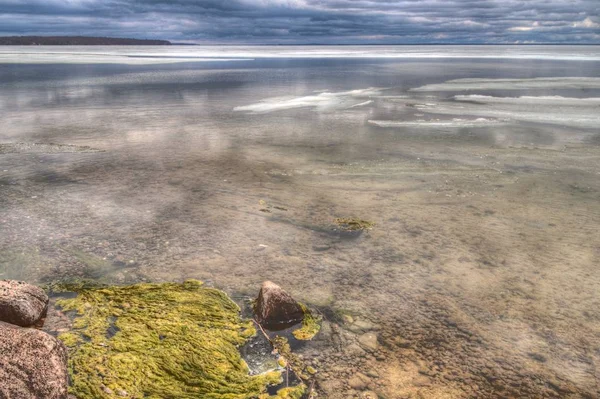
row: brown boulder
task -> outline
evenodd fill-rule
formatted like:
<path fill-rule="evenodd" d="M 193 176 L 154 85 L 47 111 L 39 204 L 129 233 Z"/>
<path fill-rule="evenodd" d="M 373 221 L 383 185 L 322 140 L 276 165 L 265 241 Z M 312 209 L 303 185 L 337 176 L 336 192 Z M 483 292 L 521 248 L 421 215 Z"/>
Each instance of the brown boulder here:
<path fill-rule="evenodd" d="M 304 312 L 301 306 L 288 294 L 280 287 L 270 281 L 265 281 L 262 286 L 255 304 L 254 311 L 258 322 L 264 327 L 270 329 L 286 328 L 302 321 L 304 317 Z"/>
<path fill-rule="evenodd" d="M 32 326 L 39 322 L 46 314 L 48 303 L 48 297 L 44 291 L 40 288 L 20 281 L 8 280 L 0 280 L 0 321 L 24 327 Z"/>
<path fill-rule="evenodd" d="M 67 370 L 67 350 L 61 342 L 47 333 L 34 329 L 24 328 L 0 322 L 0 398 L 37 399 L 66 399 L 68 383 Z"/>

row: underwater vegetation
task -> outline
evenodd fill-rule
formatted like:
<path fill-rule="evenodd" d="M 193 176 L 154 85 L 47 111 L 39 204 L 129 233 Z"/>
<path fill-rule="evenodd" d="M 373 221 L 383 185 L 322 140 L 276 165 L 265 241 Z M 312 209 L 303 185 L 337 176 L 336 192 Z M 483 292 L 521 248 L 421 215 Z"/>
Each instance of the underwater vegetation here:
<path fill-rule="evenodd" d="M 318 371 L 310 365 L 305 364 L 303 359 L 292 351 L 288 338 L 276 334 L 270 338 L 263 329 L 263 332 L 273 348 L 274 352 L 278 354 L 278 363 L 287 373 L 291 372 L 302 382 L 294 387 L 288 387 L 281 389 L 276 397 L 288 398 L 292 399 L 305 397 L 308 399 L 312 399 L 317 397 L 314 387 L 314 376 Z M 304 318 L 301 327 L 292 331 L 293 337 L 298 340 L 311 340 L 320 330 L 323 317 L 320 315 L 314 316 L 312 312 L 304 305 L 299 303 L 304 313 Z"/>
<path fill-rule="evenodd" d="M 302 323 L 302 327 L 295 330 L 292 333 L 296 339 L 301 340 L 310 340 L 320 331 L 322 318 L 321 316 L 314 316 L 312 312 L 303 304 L 299 304 L 302 309 L 304 313 L 304 317 Z"/>
<path fill-rule="evenodd" d="M 80 399 L 129 397 L 134 398 L 204 398 L 213 399 L 270 398 L 265 389 L 282 381 L 281 371 L 274 371 L 252 376 L 238 349 L 250 337 L 256 333 L 252 321 L 241 319 L 239 307 L 224 293 L 216 289 L 204 287 L 201 281 L 190 280 L 182 284 L 174 283 L 151 284 L 145 283 L 127 286 L 95 287 L 83 284 L 63 285 L 60 290 L 78 293 L 76 297 L 59 299 L 57 303 L 63 310 L 76 312 L 72 331 L 58 336 L 69 348 L 69 370 L 71 381 L 70 393 Z M 305 390 L 305 385 L 280 389 L 274 398 L 300 398 Z"/>
<path fill-rule="evenodd" d="M 369 230 L 374 227 L 375 223 L 366 220 L 355 218 L 336 218 L 334 222 L 338 226 L 343 229 L 349 231 Z"/>

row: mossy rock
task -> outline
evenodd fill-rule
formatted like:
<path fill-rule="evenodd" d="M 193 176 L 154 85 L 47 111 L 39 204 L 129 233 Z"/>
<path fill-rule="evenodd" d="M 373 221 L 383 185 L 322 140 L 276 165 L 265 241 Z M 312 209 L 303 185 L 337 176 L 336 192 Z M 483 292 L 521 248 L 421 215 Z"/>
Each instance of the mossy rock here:
<path fill-rule="evenodd" d="M 218 290 L 204 287 L 201 282 L 192 280 L 181 284 L 173 283 L 155 284 L 145 283 L 128 286 L 106 287 L 92 287 L 81 284 L 62 288 L 79 294 L 75 297 L 56 301 L 64 310 L 77 312 L 72 331 L 59 336 L 69 348 L 70 393 L 81 399 L 116 399 L 124 390 L 129 398 L 179 398 L 235 399 L 263 397 L 267 386 L 281 382 L 281 373 L 277 371 L 251 376 L 238 350 L 255 331 L 251 321 L 241 319 L 238 306 L 224 293 Z"/>

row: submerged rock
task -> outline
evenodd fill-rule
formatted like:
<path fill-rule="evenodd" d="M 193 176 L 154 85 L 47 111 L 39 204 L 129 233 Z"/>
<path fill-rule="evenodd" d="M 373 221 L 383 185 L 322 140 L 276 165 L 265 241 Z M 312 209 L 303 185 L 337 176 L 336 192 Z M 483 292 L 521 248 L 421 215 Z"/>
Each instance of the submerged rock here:
<path fill-rule="evenodd" d="M 67 374 L 67 350 L 60 341 L 46 333 L 35 329 L 24 328 L 1 322 L 0 324 L 0 397 L 5 398 L 34 399 L 66 399 L 68 383 Z"/>
<path fill-rule="evenodd" d="M 303 321 L 305 313 L 301 305 L 297 302 L 278 285 L 270 281 L 266 281 L 262 284 L 254 309 L 257 320 L 261 325 L 267 328 L 284 328 Z"/>
<path fill-rule="evenodd" d="M 377 350 L 379 345 L 378 344 L 377 334 L 376 334 L 372 332 L 368 332 L 358 337 L 359 342 L 362 347 L 368 350 L 373 351 Z"/>
<path fill-rule="evenodd" d="M 44 291 L 40 288 L 20 281 L 8 280 L 2 280 L 0 283 L 0 321 L 24 327 L 32 326 L 39 322 L 46 314 L 48 303 L 48 297 Z"/>
<path fill-rule="evenodd" d="M 359 372 L 357 372 L 349 379 L 348 383 L 350 387 L 356 390 L 365 390 L 370 382 L 370 379 L 365 375 Z"/>

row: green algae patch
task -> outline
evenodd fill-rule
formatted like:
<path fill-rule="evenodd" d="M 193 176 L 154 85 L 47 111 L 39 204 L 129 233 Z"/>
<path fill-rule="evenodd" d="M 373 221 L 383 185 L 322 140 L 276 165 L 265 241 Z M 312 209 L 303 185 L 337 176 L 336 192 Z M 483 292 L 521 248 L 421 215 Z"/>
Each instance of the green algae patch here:
<path fill-rule="evenodd" d="M 84 284 L 62 287 L 66 290 L 76 292 L 77 297 L 57 300 L 57 304 L 67 311 L 76 311 L 72 331 L 59 336 L 69 348 L 69 370 L 71 381 L 70 393 L 81 399 L 115 399 L 125 391 L 130 398 L 232 399 L 255 398 L 264 394 L 267 386 L 281 382 L 281 373 L 276 371 L 250 377 L 247 364 L 242 359 L 238 349 L 255 331 L 252 322 L 241 319 L 238 306 L 224 293 L 218 290 L 204 287 L 201 282 L 192 280 L 182 284 L 172 283 L 155 284 L 145 283 L 128 286 L 92 287 Z"/>
<path fill-rule="evenodd" d="M 355 218 L 338 218 L 333 222 L 338 226 L 344 230 L 349 231 L 371 230 L 374 227 L 375 223 L 366 220 Z"/>
<path fill-rule="evenodd" d="M 300 304 L 301 307 L 304 313 L 304 316 L 301 327 L 293 331 L 292 333 L 295 338 L 299 340 L 310 340 L 320 331 L 322 318 L 321 316 L 314 316 L 310 310 L 304 305 Z"/>
<path fill-rule="evenodd" d="M 75 333 L 67 332 L 59 335 L 58 338 L 68 347 L 74 347 L 81 342 L 81 338 L 80 338 L 79 334 Z"/>

